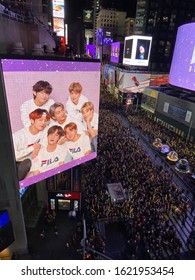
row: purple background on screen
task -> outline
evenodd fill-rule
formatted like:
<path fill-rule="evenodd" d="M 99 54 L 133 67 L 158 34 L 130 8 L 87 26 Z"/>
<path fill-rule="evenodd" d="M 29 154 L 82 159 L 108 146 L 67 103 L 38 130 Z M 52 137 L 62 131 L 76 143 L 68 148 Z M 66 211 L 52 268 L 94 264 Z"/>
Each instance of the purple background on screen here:
<path fill-rule="evenodd" d="M 54 71 L 58 72 L 63 71 L 99 71 L 100 65 L 100 63 L 88 62 L 79 62 L 59 61 L 55 61 L 55 71 L 53 68 L 54 61 L 39 60 L 35 60 L 7 59 L 2 59 L 2 63 L 3 71 L 10 71 L 14 72 L 21 71 Z"/>
<path fill-rule="evenodd" d="M 111 54 L 110 61 L 116 63 L 120 62 L 119 61 L 120 49 L 120 42 L 114 42 L 116 43 L 112 43 L 111 46 Z M 113 55 L 113 50 L 115 49 L 115 51 L 117 47 L 118 49 L 118 55 L 116 56 Z M 115 52 L 114 52 L 115 55 L 117 53 Z"/>
<path fill-rule="evenodd" d="M 95 56 L 95 45 L 91 44 L 88 44 L 86 47 L 86 53 L 88 56 L 88 52 L 92 58 L 95 58 L 96 54 Z"/>
<path fill-rule="evenodd" d="M 171 67 L 169 76 L 169 80 L 170 84 L 180 87 L 195 91 L 195 65 L 195 61 L 194 61 L 192 61 L 193 53 L 194 51 L 194 60 L 195 60 L 195 23 L 191 23 L 189 24 L 185 24 L 178 28 L 177 36 L 174 51 Z"/>
<path fill-rule="evenodd" d="M 42 80 L 47 81 L 52 85 L 53 89 L 50 98 L 65 105 L 66 101 L 68 100 L 69 94 L 68 86 L 73 82 L 80 82 L 83 87 L 82 94 L 88 97 L 89 100 L 93 102 L 96 112 L 99 112 L 99 94 L 98 90 L 100 86 L 99 82 L 100 68 L 100 63 L 80 62 L 73 62 L 57 61 L 51 61 L 43 60 L 45 61 L 21 60 L 17 59 L 16 61 L 12 59 L 8 60 L 3 59 L 2 62 L 6 93 L 11 124 L 12 132 L 14 132 L 22 128 L 20 107 L 23 102 L 32 98 L 33 96 L 32 87 L 37 81 Z M 82 66 L 83 68 L 86 71 L 82 71 Z M 91 79 L 88 78 L 90 74 Z M 17 76 L 15 73 L 17 70 Z"/>
<path fill-rule="evenodd" d="M 12 59 L 3 59 L 1 60 L 7 100 L 12 134 L 23 127 L 21 120 L 20 108 L 21 104 L 33 97 L 32 89 L 32 85 L 39 80 L 46 80 L 52 85 L 53 89 L 50 97 L 55 100 L 53 101 L 60 102 L 65 105 L 69 97 L 68 87 L 73 82 L 80 82 L 83 88 L 82 93 L 84 95 L 94 104 L 95 112 L 99 114 L 99 103 L 100 81 L 100 62 L 79 62 L 77 61 L 73 62 L 49 60 L 34 60 Z M 97 154 L 92 152 L 91 154 L 72 161 L 32 177 L 26 178 L 18 183 L 21 189 L 23 188 L 66 170 L 90 160 L 96 158 Z"/>

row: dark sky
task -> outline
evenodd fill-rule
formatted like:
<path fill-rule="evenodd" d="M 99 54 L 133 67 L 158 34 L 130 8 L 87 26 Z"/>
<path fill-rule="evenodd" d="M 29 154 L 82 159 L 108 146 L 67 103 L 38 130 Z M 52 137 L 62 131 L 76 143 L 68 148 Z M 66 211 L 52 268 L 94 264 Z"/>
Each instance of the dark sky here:
<path fill-rule="evenodd" d="M 82 15 L 83 17 L 82 10 L 85 9 L 90 9 L 91 7 L 90 5 L 92 1 L 90 0 L 65 0 L 65 21 L 69 26 L 68 30 L 69 34 L 69 44 L 73 44 L 74 47 L 77 43 L 76 43 L 78 36 L 81 32 L 82 20 Z M 136 6 L 137 0 L 102 0 L 102 7 L 105 8 L 114 8 L 122 11 L 126 11 L 128 17 L 133 17 L 135 16 Z"/>
<path fill-rule="evenodd" d="M 91 0 L 65 0 L 66 17 L 67 23 L 69 23 L 74 22 L 77 18 L 82 16 L 82 10 L 90 7 Z M 105 8 L 114 8 L 122 11 L 126 11 L 128 16 L 132 17 L 135 16 L 136 6 L 137 0 L 103 0 L 102 3 L 102 7 Z"/>
<path fill-rule="evenodd" d="M 126 11 L 127 12 L 127 16 L 131 17 L 135 16 L 136 6 L 137 1 L 135 0 L 104 0 L 103 3 L 103 8 L 115 8 L 122 11 Z"/>

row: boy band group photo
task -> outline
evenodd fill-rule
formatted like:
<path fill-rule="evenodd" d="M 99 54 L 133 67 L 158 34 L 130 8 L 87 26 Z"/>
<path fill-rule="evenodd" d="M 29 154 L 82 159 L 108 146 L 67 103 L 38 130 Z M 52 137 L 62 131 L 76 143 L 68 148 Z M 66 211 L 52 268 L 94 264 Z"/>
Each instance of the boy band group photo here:
<path fill-rule="evenodd" d="M 87 97 L 82 94 L 82 85 L 78 82 L 71 83 L 69 87 L 69 95 L 68 100 L 65 100 L 65 105 L 50 98 L 52 91 L 52 87 L 49 82 L 40 80 L 32 87 L 33 93 L 33 98 L 24 102 L 20 107 L 21 117 L 23 128 L 13 133 L 13 141 L 16 161 L 19 181 L 25 179 L 57 167 L 61 165 L 88 155 L 93 152 L 97 152 L 98 117 L 98 113 L 94 112 L 94 105 Z"/>

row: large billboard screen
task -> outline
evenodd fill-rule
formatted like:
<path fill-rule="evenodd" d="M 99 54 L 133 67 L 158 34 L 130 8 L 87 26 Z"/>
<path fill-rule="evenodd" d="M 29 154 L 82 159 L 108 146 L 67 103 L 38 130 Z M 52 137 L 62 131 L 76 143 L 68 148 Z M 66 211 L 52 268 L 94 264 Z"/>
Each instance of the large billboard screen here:
<path fill-rule="evenodd" d="M 86 46 L 86 55 L 91 58 L 94 58 L 92 59 L 96 58 L 96 49 L 94 44 L 89 44 L 87 45 Z"/>
<path fill-rule="evenodd" d="M 169 79 L 170 84 L 179 87 L 190 90 L 195 91 L 195 23 L 189 23 L 191 24 L 186 24 L 179 27 L 178 29 L 176 41 L 170 70 Z"/>
<path fill-rule="evenodd" d="M 93 10 L 83 10 L 83 22 L 92 23 L 93 21 Z"/>
<path fill-rule="evenodd" d="M 120 42 L 115 42 L 111 44 L 111 52 L 110 61 L 114 63 L 119 63 L 120 49 Z"/>
<path fill-rule="evenodd" d="M 119 91 L 125 93 L 132 93 L 143 92 L 145 88 L 149 86 L 150 82 L 150 76 L 152 75 L 148 74 L 135 72 L 128 72 L 120 71 L 119 74 L 119 81 L 118 83 Z"/>
<path fill-rule="evenodd" d="M 13 144 L 20 188 L 23 188 L 51 176 L 95 158 L 97 154 L 97 143 L 99 104 L 100 81 L 100 63 L 96 61 L 94 62 L 43 60 L 15 59 L 1 59 L 1 66 L 3 73 L 3 77 L 10 121 Z"/>
<path fill-rule="evenodd" d="M 123 63 L 124 65 L 141 66 L 148 66 L 149 62 L 151 46 L 152 41 L 152 37 L 146 36 L 133 35 L 131 36 L 125 37 L 124 46 L 123 59 Z"/>
<path fill-rule="evenodd" d="M 65 16 L 64 1 L 65 0 L 54 0 L 52 1 L 53 11 L 53 17 L 62 18 L 66 17 Z"/>
<path fill-rule="evenodd" d="M 64 37 L 65 35 L 64 31 L 65 32 L 64 26 L 65 28 L 64 23 L 64 19 L 60 18 L 53 18 L 53 29 L 57 36 Z"/>

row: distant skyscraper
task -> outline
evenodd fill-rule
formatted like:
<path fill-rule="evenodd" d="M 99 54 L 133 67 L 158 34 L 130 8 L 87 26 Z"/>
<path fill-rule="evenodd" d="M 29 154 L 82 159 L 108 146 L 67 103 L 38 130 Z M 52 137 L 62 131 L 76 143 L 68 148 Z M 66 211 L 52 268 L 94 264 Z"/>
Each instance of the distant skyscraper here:
<path fill-rule="evenodd" d="M 134 30 L 134 34 L 149 35 L 153 37 L 150 64 L 150 69 L 153 70 L 169 71 L 171 63 L 175 42 L 178 27 L 183 24 L 195 21 L 195 8 L 194 1 L 190 0 L 183 1 L 183 0 L 158 1 L 154 0 L 137 0 L 136 20 Z"/>
<path fill-rule="evenodd" d="M 97 25 L 97 19 L 100 9 L 100 0 L 94 0 L 93 6 L 94 10 L 94 14 L 93 25 L 93 41 L 94 45 L 96 41 L 96 35 L 97 27 L 96 23 Z"/>

